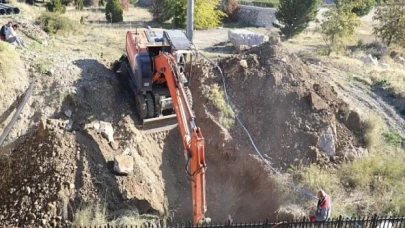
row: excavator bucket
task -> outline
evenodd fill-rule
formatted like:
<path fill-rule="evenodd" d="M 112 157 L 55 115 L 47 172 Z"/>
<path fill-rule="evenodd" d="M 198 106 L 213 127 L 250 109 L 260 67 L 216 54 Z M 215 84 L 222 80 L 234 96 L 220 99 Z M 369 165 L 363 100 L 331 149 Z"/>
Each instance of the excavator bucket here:
<path fill-rule="evenodd" d="M 175 114 L 165 116 L 147 119 L 144 119 L 141 127 L 143 132 L 148 133 L 155 133 L 167 131 L 171 130 L 177 127 L 178 125 L 177 118 Z"/>

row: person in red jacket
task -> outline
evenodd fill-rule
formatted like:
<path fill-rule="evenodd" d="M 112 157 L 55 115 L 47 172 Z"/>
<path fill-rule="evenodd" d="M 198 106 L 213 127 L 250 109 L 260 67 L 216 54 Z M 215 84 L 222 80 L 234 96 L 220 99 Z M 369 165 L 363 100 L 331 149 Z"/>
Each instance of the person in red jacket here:
<path fill-rule="evenodd" d="M 314 217 L 315 222 L 318 222 L 325 221 L 329 219 L 331 214 L 331 203 L 330 196 L 326 194 L 323 190 L 320 190 L 317 195 L 318 200 L 317 209 Z"/>

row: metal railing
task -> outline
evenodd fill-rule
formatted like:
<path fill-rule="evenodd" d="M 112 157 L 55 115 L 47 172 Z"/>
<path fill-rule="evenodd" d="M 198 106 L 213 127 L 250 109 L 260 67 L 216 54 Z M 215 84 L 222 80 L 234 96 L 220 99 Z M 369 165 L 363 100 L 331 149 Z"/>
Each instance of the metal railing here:
<path fill-rule="evenodd" d="M 346 218 L 342 217 L 331 219 L 327 221 L 323 222 L 310 222 L 308 218 L 304 218 L 300 220 L 291 221 L 285 222 L 272 222 L 268 220 L 263 222 L 249 223 L 233 223 L 229 222 L 224 224 L 212 224 L 194 225 L 190 224 L 180 225 L 171 225 L 163 226 L 151 224 L 139 226 L 123 225 L 118 226 L 110 225 L 106 224 L 101 226 L 73 226 L 73 228 L 91 228 L 95 227 L 99 228 L 119 228 L 123 227 L 140 228 L 405 228 L 405 217 L 379 217 L 375 215 L 371 217 L 357 218 Z"/>

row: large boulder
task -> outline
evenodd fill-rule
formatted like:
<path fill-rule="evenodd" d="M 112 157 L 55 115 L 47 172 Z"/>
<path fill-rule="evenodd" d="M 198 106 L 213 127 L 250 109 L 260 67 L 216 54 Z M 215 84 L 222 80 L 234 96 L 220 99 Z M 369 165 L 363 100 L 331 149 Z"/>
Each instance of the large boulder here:
<path fill-rule="evenodd" d="M 234 46 L 237 50 L 241 50 L 242 48 L 243 47 L 248 48 L 256 46 L 268 41 L 269 41 L 269 37 L 265 35 L 257 33 L 242 29 L 237 29 L 233 30 L 229 30 L 228 33 L 228 38 L 229 40 Z"/>
<path fill-rule="evenodd" d="M 127 175 L 131 173 L 133 171 L 134 165 L 134 161 L 133 157 L 129 155 L 121 154 L 122 155 L 115 156 L 114 159 L 114 171 L 119 174 L 123 175 Z"/>

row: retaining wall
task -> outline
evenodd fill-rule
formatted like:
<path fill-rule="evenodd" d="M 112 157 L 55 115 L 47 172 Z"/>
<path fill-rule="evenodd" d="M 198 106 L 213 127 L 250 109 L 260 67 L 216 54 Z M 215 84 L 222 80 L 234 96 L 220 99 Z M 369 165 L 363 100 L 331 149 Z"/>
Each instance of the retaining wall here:
<path fill-rule="evenodd" d="M 261 27 L 271 27 L 273 22 L 277 21 L 276 20 L 275 16 L 276 8 L 269 8 L 253 6 L 241 5 L 239 6 L 238 15 L 238 21 L 241 22 L 245 23 L 249 25 Z"/>

